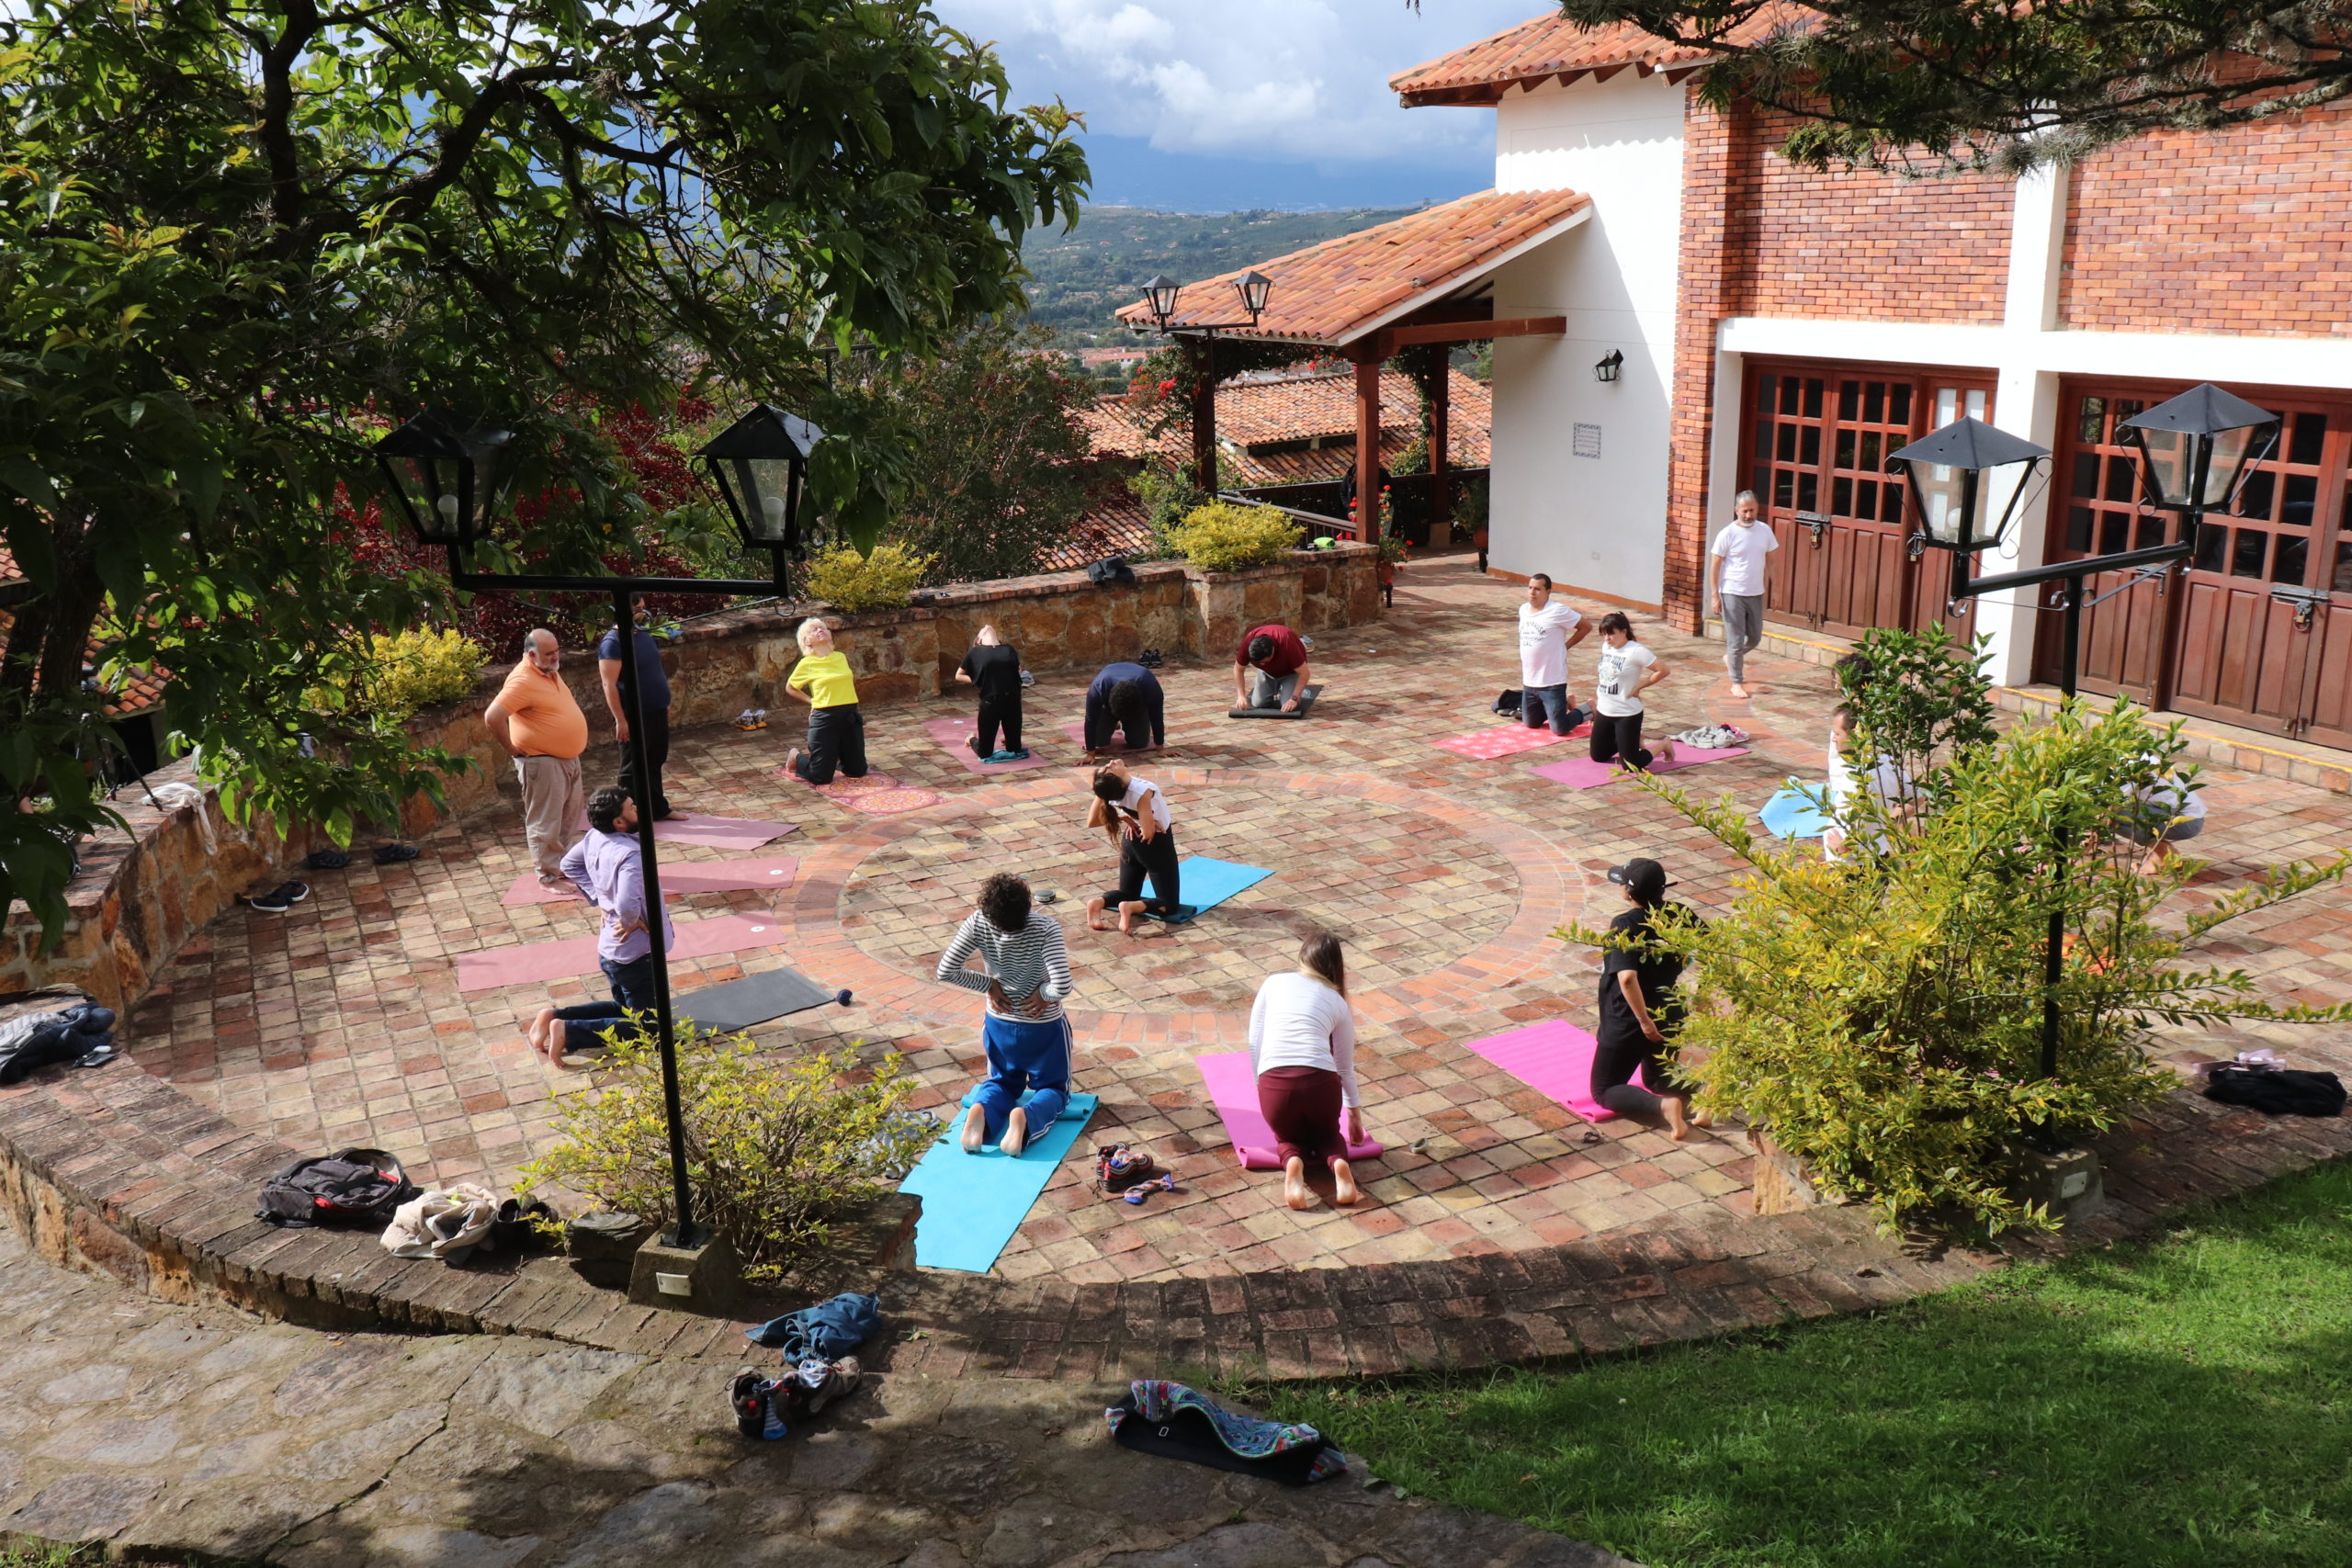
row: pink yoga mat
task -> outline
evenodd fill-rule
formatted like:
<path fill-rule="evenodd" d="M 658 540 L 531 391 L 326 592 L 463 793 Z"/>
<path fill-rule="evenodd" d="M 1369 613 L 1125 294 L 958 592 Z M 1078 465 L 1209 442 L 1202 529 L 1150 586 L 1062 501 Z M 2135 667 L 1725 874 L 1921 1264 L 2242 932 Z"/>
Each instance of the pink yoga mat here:
<path fill-rule="evenodd" d="M 1566 736 L 1555 736 L 1547 728 L 1532 729 L 1521 724 L 1511 724 L 1434 742 L 1440 748 L 1476 760 L 1492 760 L 1589 735 L 1589 725 L 1580 725 Z"/>
<path fill-rule="evenodd" d="M 1082 751 L 1086 748 L 1083 720 L 1071 720 L 1061 725 L 1061 729 L 1073 744 Z M 1124 731 L 1114 726 L 1107 750 L 1112 752 L 1123 752 L 1127 750 L 1124 737 Z M 1145 748 L 1147 751 L 1157 748 Z"/>
<path fill-rule="evenodd" d="M 681 813 L 654 824 L 657 841 L 684 843 L 727 850 L 752 850 L 797 829 L 796 824 L 712 817 L 697 813 Z"/>
<path fill-rule="evenodd" d="M 1589 756 L 1573 758 L 1531 769 L 1533 773 L 1582 790 L 1605 784 L 1629 775 L 1615 762 L 1595 762 Z M 1677 748 L 1677 759 L 1674 762 L 1654 761 L 1649 771 L 1658 775 L 1748 754 L 1747 748 L 1708 749 L 1684 746 Z"/>
<path fill-rule="evenodd" d="M 467 991 L 563 979 L 598 973 L 597 941 L 594 935 L 558 941 L 509 946 L 458 955 L 455 962 L 458 990 Z M 771 915 L 729 914 L 698 920 L 673 920 L 675 942 L 669 954 L 674 959 L 694 959 L 777 944 L 783 940 L 784 925 Z"/>
<path fill-rule="evenodd" d="M 763 859 L 672 863 L 662 864 L 659 874 L 664 895 L 781 888 L 791 885 L 798 863 L 793 856 Z M 519 875 L 501 902 L 507 906 L 582 902 L 571 886 L 550 888 L 539 885 L 535 873 Z"/>
<path fill-rule="evenodd" d="M 940 718 L 925 721 L 924 731 L 968 773 L 988 775 L 1051 765 L 1049 760 L 1034 750 L 1026 760 L 1001 763 L 984 763 L 975 755 L 967 743 L 975 734 L 975 726 L 966 719 Z"/>
<path fill-rule="evenodd" d="M 1246 1051 L 1194 1055 L 1213 1104 L 1223 1121 L 1243 1168 L 1260 1170 L 1282 1168 L 1283 1163 L 1275 1152 L 1276 1137 L 1260 1110 L 1257 1085 L 1250 1054 Z M 1374 1140 L 1347 1145 L 1346 1157 L 1351 1161 L 1374 1157 L 1384 1153 L 1384 1145 Z"/>
<path fill-rule="evenodd" d="M 1591 1122 L 1608 1119 L 1617 1114 L 1600 1106 L 1590 1095 L 1590 1082 L 1597 1041 L 1588 1031 L 1561 1020 L 1552 1020 L 1467 1043 L 1467 1048 Z M 1633 1082 L 1645 1083 L 1638 1068 Z"/>
<path fill-rule="evenodd" d="M 837 805 L 866 815 L 889 816 L 921 809 L 938 803 L 941 798 L 935 792 L 903 784 L 888 775 L 871 771 L 863 777 L 854 779 L 837 775 L 833 782 L 822 786 L 806 786 Z M 786 782 L 807 784 L 797 775 L 781 767 L 771 771 L 775 776 Z"/>

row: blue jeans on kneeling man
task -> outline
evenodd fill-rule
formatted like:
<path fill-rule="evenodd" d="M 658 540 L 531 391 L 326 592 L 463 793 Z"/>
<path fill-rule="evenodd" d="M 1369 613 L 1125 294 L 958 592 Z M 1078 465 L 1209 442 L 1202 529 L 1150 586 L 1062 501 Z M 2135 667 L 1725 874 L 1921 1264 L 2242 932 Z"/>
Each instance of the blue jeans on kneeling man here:
<path fill-rule="evenodd" d="M 983 1109 L 987 1143 L 1000 1142 L 1011 1111 L 1021 1105 L 1023 1090 L 1035 1090 L 1025 1110 L 1032 1141 L 1057 1120 L 1068 1103 L 1072 1037 L 1066 1016 L 1039 1021 L 1005 1019 L 991 1014 L 985 1016 L 983 1038 L 989 1075 L 976 1089 L 971 1101 Z"/>
<path fill-rule="evenodd" d="M 599 960 L 610 987 L 613 1000 L 558 1009 L 554 1014 L 564 1029 L 566 1051 L 575 1052 L 600 1050 L 606 1044 L 605 1036 L 619 1024 L 622 1036 L 633 1039 L 642 1032 L 629 1029 L 625 1015 L 635 1011 L 650 1020 L 656 1011 L 652 954 L 649 952 L 631 961 Z"/>
<path fill-rule="evenodd" d="M 1520 713 L 1524 726 L 1530 728 L 1544 728 L 1547 717 L 1552 733 L 1565 737 L 1589 717 L 1589 711 L 1572 705 L 1566 695 L 1566 688 L 1564 684 L 1527 688 L 1522 691 Z"/>

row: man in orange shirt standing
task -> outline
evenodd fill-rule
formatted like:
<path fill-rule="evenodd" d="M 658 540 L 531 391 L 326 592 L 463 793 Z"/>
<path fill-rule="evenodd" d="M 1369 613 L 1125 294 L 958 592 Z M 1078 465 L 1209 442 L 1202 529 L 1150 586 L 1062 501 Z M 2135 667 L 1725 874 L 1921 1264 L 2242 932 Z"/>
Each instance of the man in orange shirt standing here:
<path fill-rule="evenodd" d="M 515 665 L 484 716 L 491 734 L 514 760 L 529 849 L 542 886 L 569 889 L 572 886 L 561 872 L 562 857 L 571 840 L 582 831 L 585 805 L 579 759 L 589 739 L 584 715 L 560 675 L 561 649 L 553 632 L 538 627 L 525 635 L 522 660 Z"/>

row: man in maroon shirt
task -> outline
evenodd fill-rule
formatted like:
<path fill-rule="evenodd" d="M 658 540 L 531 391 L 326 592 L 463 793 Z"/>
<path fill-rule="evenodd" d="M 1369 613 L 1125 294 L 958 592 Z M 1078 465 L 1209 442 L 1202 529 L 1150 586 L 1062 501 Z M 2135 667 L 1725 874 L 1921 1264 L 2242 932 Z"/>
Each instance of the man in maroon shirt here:
<path fill-rule="evenodd" d="M 1266 709 L 1278 705 L 1284 714 L 1296 711 L 1300 694 L 1308 683 L 1308 651 L 1303 640 L 1286 626 L 1268 623 L 1247 633 L 1237 651 L 1235 665 L 1236 705 Z M 1255 671 L 1254 684 L 1249 674 Z"/>

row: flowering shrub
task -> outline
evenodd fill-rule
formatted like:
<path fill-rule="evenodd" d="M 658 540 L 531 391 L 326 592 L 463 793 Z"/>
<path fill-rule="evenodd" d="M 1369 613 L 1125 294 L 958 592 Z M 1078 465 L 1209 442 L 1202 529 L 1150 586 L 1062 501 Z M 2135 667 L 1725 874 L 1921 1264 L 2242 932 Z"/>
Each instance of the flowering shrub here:
<path fill-rule="evenodd" d="M 900 543 L 879 543 L 866 556 L 845 545 L 821 553 L 809 564 L 805 580 L 806 592 L 851 613 L 901 607 L 910 603 L 911 592 L 933 564 L 936 558 L 914 553 Z"/>

